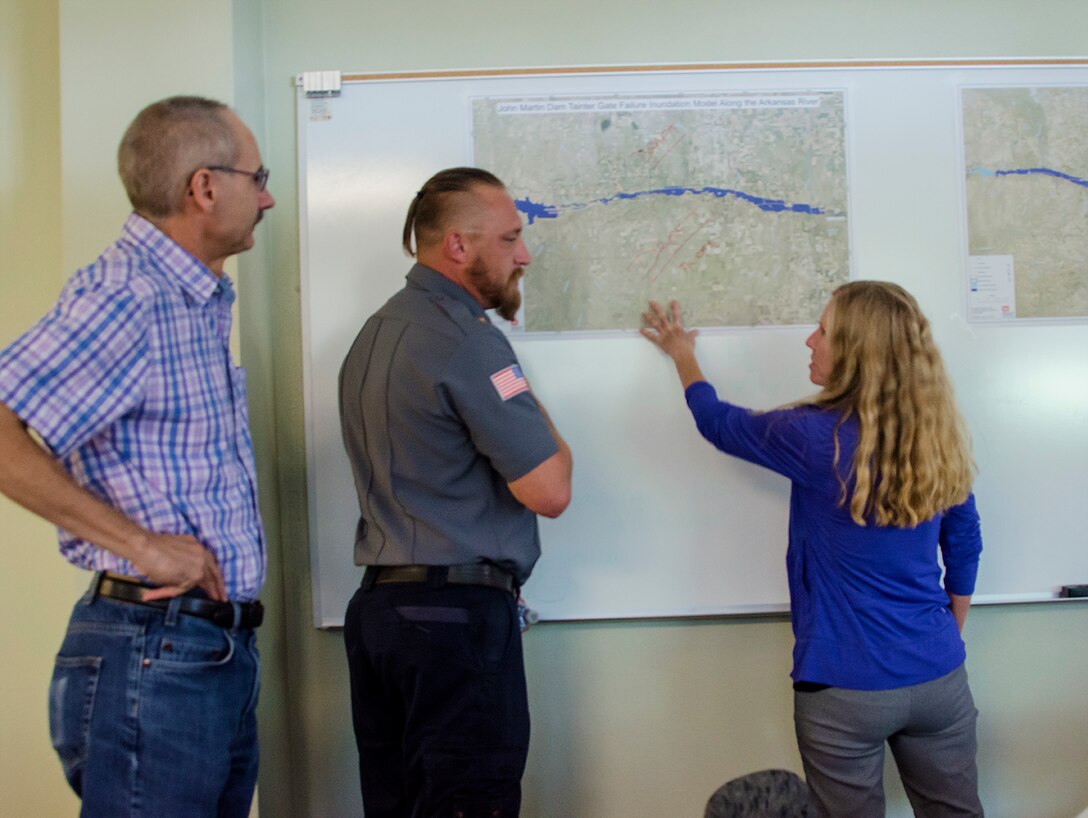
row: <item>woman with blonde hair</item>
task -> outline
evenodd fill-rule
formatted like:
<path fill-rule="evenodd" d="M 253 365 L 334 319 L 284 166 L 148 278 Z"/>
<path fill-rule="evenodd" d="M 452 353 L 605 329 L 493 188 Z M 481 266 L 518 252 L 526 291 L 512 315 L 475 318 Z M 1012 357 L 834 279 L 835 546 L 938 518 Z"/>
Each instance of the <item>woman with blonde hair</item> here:
<path fill-rule="evenodd" d="M 793 670 L 796 733 L 807 779 L 823 816 L 882 816 L 884 743 L 890 747 L 916 816 L 981 816 L 976 767 L 975 708 L 964 669 L 965 649 L 961 634 L 973 590 L 982 543 L 972 487 L 974 471 L 969 440 L 928 323 L 913 297 L 896 284 L 858 280 L 836 289 L 807 345 L 811 349 L 810 380 L 822 389 L 815 396 L 775 411 L 754 412 L 720 400 L 695 359 L 696 330 L 685 330 L 676 301 L 666 309 L 652 301 L 641 333 L 673 359 L 699 432 L 720 450 L 783 474 L 792 481 L 787 566 L 795 644 Z"/>

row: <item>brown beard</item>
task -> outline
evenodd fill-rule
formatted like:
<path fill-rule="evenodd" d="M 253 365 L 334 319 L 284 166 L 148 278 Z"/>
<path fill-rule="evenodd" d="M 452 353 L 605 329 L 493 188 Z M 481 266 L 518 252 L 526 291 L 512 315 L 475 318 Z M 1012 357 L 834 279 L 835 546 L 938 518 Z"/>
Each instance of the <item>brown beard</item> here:
<path fill-rule="evenodd" d="M 483 305 L 488 309 L 493 309 L 504 319 L 510 321 L 515 318 L 521 303 L 521 294 L 517 284 L 523 274 L 523 269 L 519 267 L 512 272 L 504 284 L 496 284 L 491 281 L 487 269 L 482 260 L 478 258 L 468 269 L 467 276 L 483 300 Z"/>

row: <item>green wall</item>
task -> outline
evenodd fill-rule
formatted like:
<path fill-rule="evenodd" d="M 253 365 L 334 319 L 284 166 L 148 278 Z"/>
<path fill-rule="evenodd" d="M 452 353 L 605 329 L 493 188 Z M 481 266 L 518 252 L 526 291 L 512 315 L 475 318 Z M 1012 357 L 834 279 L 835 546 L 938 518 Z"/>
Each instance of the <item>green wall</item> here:
<path fill-rule="evenodd" d="M 30 319 L 47 309 L 61 284 L 60 153 L 59 69 L 47 56 L 57 54 L 57 10 L 54 5 L 0 0 L 0 293 L 0 346 L 9 343 Z M 0 497 L 0 543 L 8 569 L 0 573 L 0 654 L 8 663 L 0 697 L 0 790 L 4 791 L 5 810 L 14 815 L 75 815 L 77 802 L 65 785 L 49 741 L 45 696 L 54 657 L 71 604 L 71 574 L 56 556 L 56 542 L 52 527 Z"/>
<path fill-rule="evenodd" d="M 266 150 L 280 180 L 274 187 L 280 203 L 265 239 L 272 259 L 267 311 L 259 317 L 277 326 L 271 345 L 276 378 L 276 433 L 284 575 L 284 638 L 287 642 L 292 776 L 295 815 L 359 815 L 341 635 L 315 631 L 310 623 L 298 294 L 297 194 L 283 179 L 296 164 L 292 75 L 306 70 L 339 69 L 345 72 L 455 68 L 768 60 L 1083 55 L 1088 6 L 1074 2 L 810 2 L 694 1 L 672 4 L 612 0 L 539 4 L 457 0 L 440 4 L 415 0 L 383 5 L 341 1 L 305 5 L 289 0 L 263 2 Z M 801 767 L 794 745 L 788 673 L 792 640 L 786 619 L 542 624 L 527 633 L 526 650 L 534 725 L 523 812 L 526 818 L 701 815 L 708 794 L 731 776 L 768 766 Z M 1076 772 L 1088 769 L 1088 749 L 1079 736 L 1088 707 L 1086 640 L 1088 606 L 1023 606 L 976 608 L 968 625 L 969 669 L 982 715 L 980 765 L 990 816 L 1069 816 L 1088 806 L 1088 786 Z M 908 815 L 909 808 L 894 776 L 889 778 L 889 815 Z M 261 785 L 267 795 L 270 777 L 283 784 L 287 772 L 267 769 Z"/>
<path fill-rule="evenodd" d="M 1088 6 L 1078 0 L 917 0 L 913 3 L 690 0 L 679 5 L 616 0 L 537 3 L 406 0 L 382 5 L 354 0 L 194 0 L 180 4 L 161 0 L 0 0 L 0 81 L 5 92 L 0 100 L 0 341 L 9 339 L 50 303 L 65 276 L 114 237 L 126 210 L 112 159 L 122 129 L 137 109 L 152 99 L 183 90 L 231 99 L 259 137 L 278 203 L 258 232 L 258 248 L 239 259 L 241 355 L 250 373 L 251 408 L 271 562 L 265 600 L 271 615 L 260 636 L 263 661 L 261 814 L 267 818 L 334 818 L 361 814 L 341 636 L 311 626 L 302 396 L 293 75 L 323 67 L 362 72 L 405 69 L 871 58 L 1084 56 Z M 603 818 L 699 815 L 712 789 L 732 776 L 771 765 L 801 769 L 792 737 L 789 622 L 774 618 L 541 624 L 527 634 L 526 651 L 534 724 L 523 814 L 528 818 Z M 989 816 L 1071 817 L 1088 805 L 1088 745 L 1081 736 L 1088 708 L 1088 608 L 1083 603 L 978 607 L 967 624 L 968 666 L 981 714 L 980 772 Z M 11 814 L 73 816 L 77 810 L 48 747 L 44 694 L 67 608 L 81 584 L 57 557 L 50 528 L 0 500 L 0 531 L 20 570 L 0 575 L 3 653 L 21 664 L 1 699 L 0 779 Z M 905 799 L 891 777 L 889 816 L 909 815 Z"/>
<path fill-rule="evenodd" d="M 147 101 L 189 90 L 228 99 L 232 89 L 232 9 L 220 0 L 192 0 L 184 4 L 129 0 L 89 3 L 78 0 L 0 0 L 0 344 L 7 344 L 50 306 L 71 269 L 90 260 L 117 236 L 129 208 L 116 172 L 116 148 L 125 127 Z M 72 603 L 87 586 L 89 575 L 71 568 L 58 557 L 54 528 L 0 497 L 0 543 L 7 561 L 0 577 L 0 653 L 9 664 L 0 698 L 0 783 L 6 815 L 61 817 L 78 814 L 78 802 L 68 789 L 50 745 L 46 704 L 53 657 L 60 643 Z"/>
<path fill-rule="evenodd" d="M 272 263 L 268 311 L 261 318 L 277 325 L 272 341 L 277 383 L 277 454 L 284 571 L 284 639 L 289 643 L 292 753 L 297 814 L 335 816 L 359 814 L 341 635 L 315 631 L 310 623 L 298 294 L 297 194 L 282 180 L 295 165 L 295 106 L 289 78 L 305 70 L 337 68 L 345 72 L 454 68 L 768 60 L 1076 55 L 1083 53 L 1088 9 L 1074 2 L 776 2 L 555 2 L 543 4 L 456 0 L 442 4 L 412 0 L 387 5 L 338 1 L 307 5 L 287 0 L 265 0 L 263 6 L 266 149 L 280 181 L 274 187 L 280 203 L 266 238 Z M 524 806 L 526 818 L 700 815 L 709 792 L 729 777 L 770 765 L 801 769 L 792 734 L 791 695 L 788 682 L 791 636 L 785 619 L 539 625 L 527 635 L 526 647 L 534 726 Z M 982 713 L 982 777 L 991 816 L 1064 816 L 1088 806 L 1088 785 L 1060 770 L 1088 770 L 1088 753 L 1065 713 L 1088 714 L 1088 691 L 1075 681 L 1084 675 L 1086 607 L 1021 606 L 975 610 L 968 629 L 971 674 Z M 910 814 L 898 784 L 889 788 L 892 815 Z"/>

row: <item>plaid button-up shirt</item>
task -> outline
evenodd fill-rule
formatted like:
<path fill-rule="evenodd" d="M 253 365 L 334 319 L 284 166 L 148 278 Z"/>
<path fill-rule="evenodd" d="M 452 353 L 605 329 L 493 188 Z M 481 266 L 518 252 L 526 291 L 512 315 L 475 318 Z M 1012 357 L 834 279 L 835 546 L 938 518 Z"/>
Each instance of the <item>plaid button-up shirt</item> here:
<path fill-rule="evenodd" d="M 246 404 L 244 371 L 233 364 L 228 347 L 234 291 L 228 277 L 219 277 L 144 219 L 134 214 L 127 219 L 120 239 L 92 264 L 74 273 L 51 311 L 0 354 L 0 400 L 38 434 L 78 482 L 152 532 L 193 535 L 216 555 L 231 599 L 246 601 L 255 597 L 265 578 L 265 551 L 257 501 L 256 480 Z M 137 575 L 133 565 L 64 531 L 59 532 L 61 551 L 70 562 L 83 568 Z"/>

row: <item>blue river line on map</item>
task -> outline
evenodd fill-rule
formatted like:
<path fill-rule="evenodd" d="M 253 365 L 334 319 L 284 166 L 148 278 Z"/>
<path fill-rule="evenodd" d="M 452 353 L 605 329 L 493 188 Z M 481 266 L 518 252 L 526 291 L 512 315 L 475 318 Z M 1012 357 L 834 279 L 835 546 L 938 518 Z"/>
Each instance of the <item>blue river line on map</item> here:
<path fill-rule="evenodd" d="M 812 215 L 826 215 L 825 209 L 811 205 L 761 197 L 736 190 L 706 186 L 700 187 L 669 186 L 661 188 L 630 193 L 620 192 L 613 196 L 594 199 L 588 202 L 564 204 L 547 204 L 535 202 L 528 197 L 515 200 L 517 209 L 527 216 L 529 225 L 533 224 L 536 219 L 555 219 L 564 211 L 580 210 L 595 205 L 607 205 L 615 201 L 632 200 L 648 196 L 661 196 L 708 195 L 718 198 L 733 196 L 750 203 L 767 212 L 788 212 Z"/>
<path fill-rule="evenodd" d="M 1010 175 L 1029 175 L 1036 174 L 1052 176 L 1088 188 L 1088 179 L 1081 178 L 1052 169 L 1041 167 L 1005 170 L 994 170 L 983 168 L 974 168 L 967 172 L 970 174 L 994 177 Z"/>

